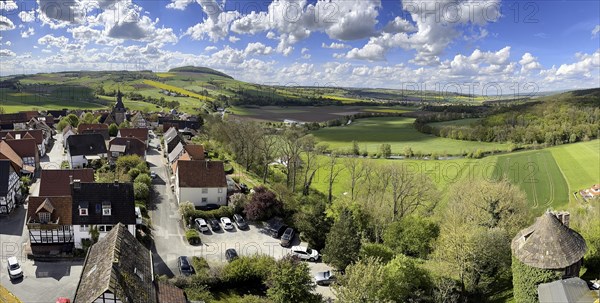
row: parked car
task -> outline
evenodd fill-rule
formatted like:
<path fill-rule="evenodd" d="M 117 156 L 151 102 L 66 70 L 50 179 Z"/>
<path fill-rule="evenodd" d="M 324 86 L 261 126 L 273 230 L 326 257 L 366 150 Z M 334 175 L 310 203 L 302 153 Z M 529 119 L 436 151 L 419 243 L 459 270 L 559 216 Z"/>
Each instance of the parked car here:
<path fill-rule="evenodd" d="M 249 192 L 249 189 L 247 185 L 243 183 L 240 183 L 239 185 L 241 192 L 245 194 Z"/>
<path fill-rule="evenodd" d="M 180 273 L 180 274 L 185 275 L 190 275 L 194 274 L 194 269 L 190 263 L 187 257 L 188 256 L 180 256 L 177 262 Z"/>
<path fill-rule="evenodd" d="M 284 223 L 282 218 L 277 217 L 275 217 L 266 222 L 266 228 L 265 228 L 268 234 L 274 238 L 280 238 L 281 236 L 287 228 L 288 226 Z"/>
<path fill-rule="evenodd" d="M 23 272 L 21 267 L 16 257 L 12 256 L 14 257 L 9 257 L 7 260 L 8 265 L 7 267 L 10 280 L 14 280 L 23 277 Z"/>
<path fill-rule="evenodd" d="M 215 219 L 210 219 L 209 222 L 211 228 L 213 232 L 221 230 L 221 228 L 219 224 L 219 221 Z"/>
<path fill-rule="evenodd" d="M 151 171 L 150 174 L 151 178 L 154 179 L 158 176 L 157 175 L 155 171 Z"/>
<path fill-rule="evenodd" d="M 248 229 L 248 225 L 244 218 L 239 214 L 235 214 L 234 213 L 233 218 L 238 228 L 243 230 Z"/>
<path fill-rule="evenodd" d="M 280 245 L 284 247 L 289 247 L 291 244 L 293 240 L 295 233 L 294 229 L 290 227 L 288 227 L 281 236 Z"/>
<path fill-rule="evenodd" d="M 307 260 L 313 262 L 317 261 L 318 260 L 320 256 L 317 250 L 311 249 L 307 247 L 301 246 L 293 246 L 291 249 L 291 254 L 292 256 L 300 259 L 301 260 Z"/>
<path fill-rule="evenodd" d="M 329 271 L 324 271 L 326 272 L 318 272 L 315 276 L 314 278 L 317 285 L 324 286 L 328 286 L 332 284 L 332 283 L 336 281 L 336 276 L 333 272 Z"/>
<path fill-rule="evenodd" d="M 195 221 L 195 225 L 197 229 L 201 232 L 208 232 L 209 230 L 208 224 L 207 223 L 204 219 L 200 218 L 196 218 Z"/>
<path fill-rule="evenodd" d="M 232 221 L 227 217 L 222 217 L 220 220 L 223 225 L 223 228 L 226 230 L 230 230 L 234 228 Z"/>
<path fill-rule="evenodd" d="M 226 261 L 231 262 L 239 257 L 235 249 L 227 249 L 225 252 Z"/>

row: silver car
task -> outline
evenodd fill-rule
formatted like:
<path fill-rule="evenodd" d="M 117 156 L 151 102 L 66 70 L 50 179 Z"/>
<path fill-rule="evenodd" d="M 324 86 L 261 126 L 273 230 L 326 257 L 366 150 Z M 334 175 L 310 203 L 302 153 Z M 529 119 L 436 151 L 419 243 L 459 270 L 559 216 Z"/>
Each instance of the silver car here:
<path fill-rule="evenodd" d="M 318 272 L 315 276 L 314 278 L 317 285 L 324 286 L 328 286 L 335 282 L 336 280 L 336 276 L 333 272 L 329 271 L 324 271 L 326 272 Z"/>

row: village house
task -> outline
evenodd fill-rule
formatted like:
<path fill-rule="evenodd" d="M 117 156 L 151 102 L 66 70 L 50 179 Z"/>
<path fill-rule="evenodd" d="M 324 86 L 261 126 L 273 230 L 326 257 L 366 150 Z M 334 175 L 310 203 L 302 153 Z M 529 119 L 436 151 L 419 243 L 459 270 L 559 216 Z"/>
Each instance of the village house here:
<path fill-rule="evenodd" d="M 11 160 L 4 159 L 0 159 L 0 214 L 7 214 L 11 212 L 15 208 L 17 200 L 20 199 L 20 191 L 19 193 L 20 183 L 18 169 Z"/>
<path fill-rule="evenodd" d="M 79 181 L 74 179 L 71 184 L 72 208 L 72 219 L 74 234 L 74 244 L 76 248 L 81 248 L 83 242 L 91 240 L 90 229 L 91 226 L 95 226 L 98 230 L 102 239 L 117 223 L 122 223 L 131 234 L 135 235 L 136 218 L 133 185 L 132 183 L 88 183 Z"/>
<path fill-rule="evenodd" d="M 108 157 L 110 162 L 114 163 L 118 157 L 125 155 L 137 155 L 144 160 L 146 157 L 146 146 L 143 142 L 138 139 L 134 137 L 117 137 L 112 139 L 109 143 L 109 150 Z"/>
<path fill-rule="evenodd" d="M 123 129 L 119 129 L 117 136 L 122 138 L 131 137 L 139 139 L 140 141 L 144 143 L 144 144 L 147 149 L 149 142 L 149 132 L 147 128 L 121 128 Z"/>
<path fill-rule="evenodd" d="M 34 138 L 29 139 L 13 140 L 4 140 L 18 156 L 22 159 L 23 165 L 23 170 L 29 174 L 33 174 L 40 169 L 40 160 L 38 148 Z"/>
<path fill-rule="evenodd" d="M 88 183 L 94 182 L 94 170 L 90 168 L 85 168 L 81 169 L 43 169 L 40 174 L 39 196 L 49 196 L 53 197 L 58 196 L 70 196 L 72 191 L 71 186 L 73 180 L 77 180 Z"/>
<path fill-rule="evenodd" d="M 43 130 L 20 130 L 8 131 L 2 130 L 4 131 L 0 131 L 0 137 L 5 140 L 19 140 L 27 138 L 34 138 L 37 145 L 41 158 L 46 154 L 46 148 L 50 141 L 50 137 L 45 137 Z"/>
<path fill-rule="evenodd" d="M 68 125 L 63 128 L 62 132 L 63 148 L 65 148 L 66 150 L 67 144 L 67 140 L 69 136 L 77 134 L 76 133 L 76 129 L 75 129 L 70 125 Z"/>
<path fill-rule="evenodd" d="M 152 253 L 139 242 L 128 230 L 126 225 L 116 223 L 112 230 L 90 248 L 85 259 L 79 282 L 75 293 L 74 302 L 81 303 L 106 302 L 136 302 L 153 303 L 157 302 L 152 257 Z"/>
<path fill-rule="evenodd" d="M 105 141 L 110 140 L 108 125 L 104 124 L 97 123 L 95 124 L 85 124 L 83 123 L 78 125 L 77 129 L 77 133 L 80 134 L 95 134 L 93 133 L 101 134 Z"/>
<path fill-rule="evenodd" d="M 175 148 L 178 144 L 185 145 L 185 142 L 178 132 L 176 128 L 169 128 L 163 135 L 164 146 L 164 150 L 166 154 L 170 154 Z"/>
<path fill-rule="evenodd" d="M 106 144 L 102 135 L 98 134 L 79 134 L 69 136 L 67 140 L 67 157 L 69 162 L 70 168 L 81 168 L 86 167 L 91 160 L 106 158 L 107 154 Z"/>
<path fill-rule="evenodd" d="M 86 256 L 74 299 L 74 303 L 111 302 L 178 303 L 184 303 L 188 302 L 182 290 L 166 282 L 156 281 L 154 277 L 152 252 L 145 247 L 132 235 L 128 231 L 126 226 L 118 223 L 106 236 L 90 247 Z"/>
<path fill-rule="evenodd" d="M 33 255 L 54 255 L 64 252 L 69 252 L 73 251 L 74 237 L 71 218 L 72 214 L 72 201 L 70 196 L 59 196 L 55 197 L 43 196 L 35 197 L 33 196 L 29 198 L 28 207 L 28 213 L 26 222 L 29 233 L 29 239 L 32 252 Z"/>
<path fill-rule="evenodd" d="M 207 206 L 208 204 L 227 205 L 227 184 L 223 162 L 219 161 L 189 160 L 178 160 L 175 175 L 175 181 L 174 190 L 179 204 L 187 201 L 191 202 L 197 207 Z"/>
<path fill-rule="evenodd" d="M 142 113 L 140 112 L 136 112 L 130 119 L 130 125 L 134 128 L 148 128 L 149 126 Z"/>

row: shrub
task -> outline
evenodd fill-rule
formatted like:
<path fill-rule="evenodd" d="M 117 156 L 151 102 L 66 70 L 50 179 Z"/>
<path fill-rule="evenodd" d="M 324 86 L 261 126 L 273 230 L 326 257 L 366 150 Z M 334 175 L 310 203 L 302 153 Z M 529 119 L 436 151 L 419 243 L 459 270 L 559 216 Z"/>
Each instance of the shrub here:
<path fill-rule="evenodd" d="M 275 266 L 275 261 L 272 257 L 264 255 L 257 255 L 251 257 L 243 256 L 227 264 L 223 269 L 221 277 L 224 282 L 234 285 L 245 284 L 251 284 L 257 286 L 262 285 L 267 279 L 269 277 Z"/>
<path fill-rule="evenodd" d="M 513 289 L 515 302 L 524 303 L 534 303 L 538 302 L 537 286 L 540 284 L 550 282 L 561 278 L 561 274 L 551 270 L 540 269 L 528 266 L 519 261 L 517 258 L 513 257 L 512 263 L 513 281 Z"/>
<path fill-rule="evenodd" d="M 399 221 L 394 222 L 389 225 L 384 232 L 383 236 L 383 240 L 386 245 L 397 252 L 416 257 L 425 258 L 432 250 L 433 243 L 439 234 L 439 227 L 433 222 L 429 220 L 417 217 L 410 216 L 403 218 Z"/>
<path fill-rule="evenodd" d="M 200 237 L 198 231 L 194 229 L 188 229 L 186 232 L 186 238 L 189 244 L 195 245 L 200 243 Z"/>
<path fill-rule="evenodd" d="M 139 174 L 134 180 L 135 183 L 143 183 L 150 187 L 152 182 L 151 178 L 148 174 L 142 173 L 144 174 Z"/>
<path fill-rule="evenodd" d="M 268 219 L 274 216 L 282 213 L 283 207 L 282 203 L 278 200 L 274 192 L 268 190 L 265 186 L 261 186 L 254 188 L 255 192 L 252 196 L 251 201 L 245 206 L 244 212 L 249 220 L 263 220 Z"/>
<path fill-rule="evenodd" d="M 133 168 L 129 170 L 128 173 L 131 179 L 131 180 L 135 180 L 140 173 L 141 173 L 139 169 L 135 168 Z"/>
<path fill-rule="evenodd" d="M 136 200 L 147 200 L 149 196 L 149 187 L 144 183 L 137 182 L 133 184 L 134 186 L 134 196 Z"/>

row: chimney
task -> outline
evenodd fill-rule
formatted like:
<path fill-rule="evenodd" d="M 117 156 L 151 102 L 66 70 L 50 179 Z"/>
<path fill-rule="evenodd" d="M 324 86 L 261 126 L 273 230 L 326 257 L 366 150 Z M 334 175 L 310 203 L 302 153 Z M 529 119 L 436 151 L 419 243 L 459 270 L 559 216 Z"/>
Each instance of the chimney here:
<path fill-rule="evenodd" d="M 81 189 L 81 183 L 80 179 L 74 179 L 73 182 L 73 187 L 76 191 L 77 190 Z"/>

